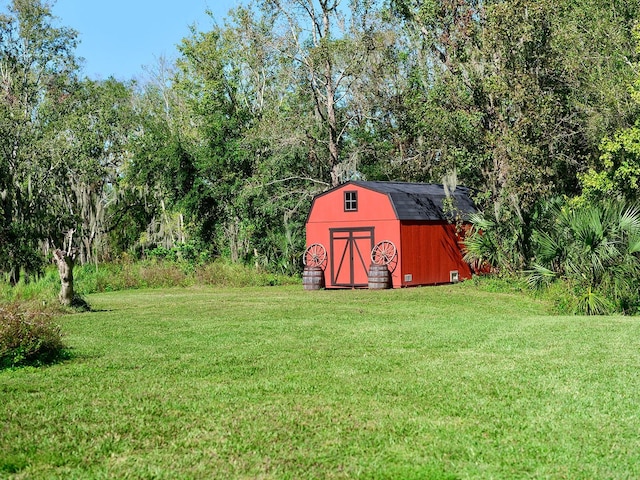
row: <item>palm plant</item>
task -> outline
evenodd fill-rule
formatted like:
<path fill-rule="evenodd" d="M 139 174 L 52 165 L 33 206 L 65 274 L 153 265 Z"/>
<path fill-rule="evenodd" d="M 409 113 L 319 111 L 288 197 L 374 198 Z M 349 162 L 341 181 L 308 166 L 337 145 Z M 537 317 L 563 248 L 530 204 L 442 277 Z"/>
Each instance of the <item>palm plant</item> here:
<path fill-rule="evenodd" d="M 516 215 L 507 220 L 498 220 L 491 212 L 472 214 L 469 219 L 472 227 L 464 239 L 464 260 L 473 265 L 489 265 L 494 272 L 513 274 L 520 271 L 523 265 L 524 259 L 522 244 L 525 229 L 522 221 Z"/>
<path fill-rule="evenodd" d="M 640 209 L 636 206 L 629 206 L 619 201 L 610 201 L 577 208 L 557 205 L 552 211 L 553 221 L 545 228 L 534 231 L 535 259 L 527 279 L 531 285 L 538 285 L 559 278 L 565 280 L 577 293 L 576 312 L 588 314 L 601 314 L 613 311 L 627 311 L 640 303 L 640 297 L 637 288 L 640 277 Z"/>
<path fill-rule="evenodd" d="M 464 260 L 470 264 L 475 264 L 479 265 L 485 263 L 494 266 L 502 264 L 503 262 L 501 251 L 494 237 L 495 223 L 490 219 L 479 213 L 477 214 L 472 214 L 469 219 L 472 225 L 472 229 L 467 233 L 464 243 L 465 250 L 464 255 Z"/>

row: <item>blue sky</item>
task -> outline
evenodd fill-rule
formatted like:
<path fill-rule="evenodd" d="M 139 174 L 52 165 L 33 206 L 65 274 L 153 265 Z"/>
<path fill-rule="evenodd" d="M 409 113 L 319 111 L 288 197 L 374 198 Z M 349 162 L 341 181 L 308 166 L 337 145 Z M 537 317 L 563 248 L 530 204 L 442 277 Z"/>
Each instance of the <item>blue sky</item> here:
<path fill-rule="evenodd" d="M 80 45 L 77 50 L 77 55 L 85 58 L 83 73 L 92 79 L 105 79 L 112 76 L 120 80 L 145 77 L 143 66 L 153 67 L 161 56 L 174 60 L 177 55 L 176 45 L 185 37 L 189 35 L 189 26 L 195 23 L 199 30 L 206 31 L 212 26 L 212 19 L 204 12 L 208 9 L 212 11 L 217 23 L 222 24 L 229 10 L 242 3 L 242 0 L 57 0 L 52 9 L 54 15 L 59 17 L 58 24 L 75 29 L 79 32 Z M 8 3 L 3 0 L 0 5 Z"/>

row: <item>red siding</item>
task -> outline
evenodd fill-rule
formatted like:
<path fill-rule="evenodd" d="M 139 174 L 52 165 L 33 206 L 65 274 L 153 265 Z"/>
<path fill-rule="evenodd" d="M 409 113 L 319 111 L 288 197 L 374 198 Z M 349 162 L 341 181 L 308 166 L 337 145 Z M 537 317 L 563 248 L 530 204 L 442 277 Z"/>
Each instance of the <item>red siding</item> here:
<path fill-rule="evenodd" d="M 458 244 L 454 225 L 436 222 L 403 222 L 401 228 L 401 239 L 403 252 L 402 263 L 403 284 L 407 286 L 412 285 L 423 285 L 445 283 L 451 282 L 450 272 L 458 271 L 459 279 L 462 280 L 471 278 L 471 272 L 468 265 L 462 259 L 462 255 Z M 411 281 L 405 281 L 405 275 L 411 275 Z"/>

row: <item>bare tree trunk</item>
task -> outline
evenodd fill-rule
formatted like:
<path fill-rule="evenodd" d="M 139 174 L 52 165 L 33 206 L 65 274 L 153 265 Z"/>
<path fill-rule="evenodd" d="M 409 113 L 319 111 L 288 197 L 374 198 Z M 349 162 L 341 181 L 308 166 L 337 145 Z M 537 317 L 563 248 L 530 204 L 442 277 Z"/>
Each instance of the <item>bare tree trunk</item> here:
<path fill-rule="evenodd" d="M 59 300 L 62 305 L 69 306 L 72 304 L 74 297 L 73 274 L 73 269 L 75 257 L 75 253 L 68 253 L 57 248 L 54 253 L 54 257 L 56 261 L 61 282 L 61 289 L 59 295 Z"/>
<path fill-rule="evenodd" d="M 332 186 L 338 186 L 341 180 L 336 173 L 336 168 L 340 161 L 339 154 L 339 145 L 337 120 L 335 108 L 336 104 L 334 86 L 332 78 L 332 67 L 330 59 L 327 57 L 325 65 L 325 74 L 327 78 L 326 83 L 326 98 L 327 120 L 329 131 L 329 153 L 330 157 L 329 162 L 331 168 Z"/>
<path fill-rule="evenodd" d="M 10 285 L 15 286 L 19 283 L 20 279 L 20 267 L 18 266 L 13 266 L 10 271 L 9 274 L 9 279 Z"/>
<path fill-rule="evenodd" d="M 338 105 L 337 95 L 341 86 L 348 90 L 349 86 L 342 85 L 348 77 L 347 68 L 336 66 L 333 59 L 335 55 L 332 43 L 332 17 L 336 22 L 336 27 L 340 23 L 339 6 L 342 0 L 265 0 L 262 4 L 276 7 L 286 18 L 292 32 L 288 43 L 295 46 L 297 52 L 292 55 L 307 68 L 311 92 L 313 97 L 316 117 L 327 127 L 327 138 L 322 143 L 328 145 L 328 164 L 331 177 L 331 186 L 337 186 L 342 180 L 342 174 L 340 170 L 341 137 L 344 132 L 340 130 L 337 109 Z M 305 45 L 301 40 L 299 31 L 309 30 L 312 49 Z"/>

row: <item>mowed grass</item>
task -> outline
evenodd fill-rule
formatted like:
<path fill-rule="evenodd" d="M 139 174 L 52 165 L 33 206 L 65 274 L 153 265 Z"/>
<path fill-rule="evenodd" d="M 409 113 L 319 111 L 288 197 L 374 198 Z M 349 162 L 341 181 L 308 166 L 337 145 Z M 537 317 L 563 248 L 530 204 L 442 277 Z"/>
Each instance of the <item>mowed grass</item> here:
<path fill-rule="evenodd" d="M 556 317 L 546 315 L 544 306 L 525 296 L 482 292 L 464 285 L 385 291 L 303 291 L 301 286 L 233 289 L 198 288 L 120 292 L 88 296 L 95 311 L 61 318 L 74 359 L 45 368 L 26 368 L 0 372 L 0 478 L 130 478 L 179 479 L 240 478 L 282 479 L 341 478 L 385 479 L 550 478 L 640 478 L 640 322 L 634 317 Z"/>

